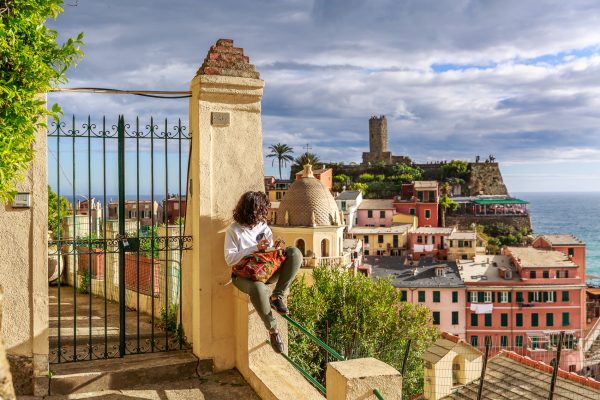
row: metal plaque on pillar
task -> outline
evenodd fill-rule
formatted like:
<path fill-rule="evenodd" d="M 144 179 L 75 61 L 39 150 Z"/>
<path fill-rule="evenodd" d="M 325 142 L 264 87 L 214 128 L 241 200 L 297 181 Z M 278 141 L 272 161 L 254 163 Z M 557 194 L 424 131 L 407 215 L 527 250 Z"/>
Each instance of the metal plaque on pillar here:
<path fill-rule="evenodd" d="M 212 112 L 211 115 L 211 125 L 213 126 L 222 127 L 226 127 L 230 125 L 230 113 L 226 112 Z"/>

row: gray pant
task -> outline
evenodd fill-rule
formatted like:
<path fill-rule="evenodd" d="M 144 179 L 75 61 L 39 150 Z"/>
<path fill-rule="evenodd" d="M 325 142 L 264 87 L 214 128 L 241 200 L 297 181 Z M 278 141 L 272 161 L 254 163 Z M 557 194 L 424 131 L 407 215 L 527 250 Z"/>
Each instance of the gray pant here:
<path fill-rule="evenodd" d="M 233 276 L 232 281 L 234 286 L 244 293 L 248 294 L 255 309 L 265 325 L 266 329 L 276 329 L 276 320 L 273 315 L 269 299 L 269 289 L 265 283 L 253 281 L 247 278 L 237 277 Z M 277 282 L 272 294 L 274 296 L 282 297 L 293 281 L 302 263 L 303 257 L 299 249 L 289 246 L 286 250 L 286 259 L 278 270 L 266 283 L 269 284 Z"/>

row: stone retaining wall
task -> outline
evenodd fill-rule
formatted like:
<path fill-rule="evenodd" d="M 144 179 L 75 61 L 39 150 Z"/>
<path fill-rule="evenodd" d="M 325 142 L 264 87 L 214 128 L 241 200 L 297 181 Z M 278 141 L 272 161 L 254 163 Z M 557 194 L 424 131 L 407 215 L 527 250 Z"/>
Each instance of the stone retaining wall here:
<path fill-rule="evenodd" d="M 529 215 L 492 216 L 479 216 L 467 215 L 455 216 L 451 215 L 446 217 L 446 226 L 450 227 L 457 225 L 461 229 L 470 229 L 472 223 L 483 225 L 498 223 L 503 223 L 519 229 L 525 228 L 531 231 L 531 221 Z"/>

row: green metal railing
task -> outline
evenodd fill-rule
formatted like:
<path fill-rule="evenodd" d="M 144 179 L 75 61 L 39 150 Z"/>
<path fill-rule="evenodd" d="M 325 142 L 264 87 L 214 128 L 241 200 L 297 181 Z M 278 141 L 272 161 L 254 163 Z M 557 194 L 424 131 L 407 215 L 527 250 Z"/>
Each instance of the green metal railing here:
<path fill-rule="evenodd" d="M 383 397 L 377 389 L 373 389 L 373 394 L 378 398 L 376 399 L 383 400 L 385 399 Z"/>
<path fill-rule="evenodd" d="M 328 354 L 338 361 L 346 361 L 345 357 L 344 357 L 299 323 L 287 315 L 282 315 L 282 317 L 288 321 L 291 325 L 298 329 L 304 334 L 313 342 L 318 346 L 325 350 Z M 326 387 L 323 385 L 307 371 L 301 366 L 287 355 L 282 352 L 282 356 L 295 368 L 317 389 L 323 394 L 326 395 Z"/>

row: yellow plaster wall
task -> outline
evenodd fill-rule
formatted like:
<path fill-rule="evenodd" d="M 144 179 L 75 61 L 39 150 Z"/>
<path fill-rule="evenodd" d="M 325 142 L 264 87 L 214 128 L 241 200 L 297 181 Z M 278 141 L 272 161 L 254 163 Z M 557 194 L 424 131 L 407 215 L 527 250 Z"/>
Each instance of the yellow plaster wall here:
<path fill-rule="evenodd" d="M 24 182 L 18 185 L 19 192 L 31 192 L 30 208 L 26 209 L 13 208 L 8 204 L 0 204 L 0 282 L 4 288 L 4 310 L 2 327 L 7 353 L 31 358 L 34 375 L 39 378 L 47 373 L 48 347 L 48 308 L 47 253 L 47 129 L 40 129 L 36 134 L 36 140 L 34 145 L 35 157 L 26 174 Z"/>
<path fill-rule="evenodd" d="M 186 225 L 186 233 L 194 236 L 193 250 L 185 258 L 186 267 L 183 272 L 184 298 L 192 298 L 192 307 L 184 303 L 184 309 L 191 310 L 186 312 L 184 322 L 191 332 L 194 353 L 202 358 L 212 358 L 217 371 L 235 367 L 235 341 L 233 295 L 230 280 L 230 268 L 225 264 L 223 250 L 225 231 L 231 222 L 232 211 L 243 192 L 264 190 L 261 115 L 261 99 L 265 82 L 257 79 L 209 75 L 196 75 L 191 84 L 190 114 L 190 127 L 192 138 L 192 148 L 190 163 L 188 210 L 191 214 Z M 215 126 L 210 123 L 212 112 L 229 112 L 230 120 L 229 126 Z"/>

